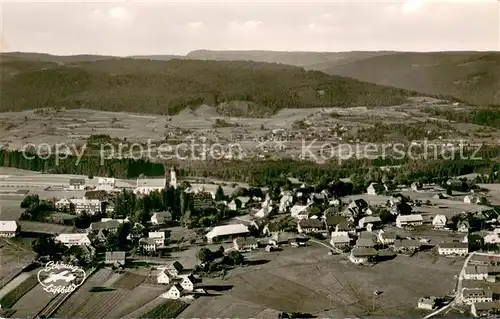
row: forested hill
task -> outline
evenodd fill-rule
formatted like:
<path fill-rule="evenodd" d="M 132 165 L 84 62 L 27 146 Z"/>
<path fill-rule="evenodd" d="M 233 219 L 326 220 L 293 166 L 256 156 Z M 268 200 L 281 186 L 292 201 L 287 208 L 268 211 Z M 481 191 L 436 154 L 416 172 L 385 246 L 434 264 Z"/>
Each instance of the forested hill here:
<path fill-rule="evenodd" d="M 1 62 L 1 102 L 0 111 L 15 111 L 46 107 L 86 108 L 110 111 L 122 111 L 163 114 L 173 114 L 188 106 L 196 107 L 202 104 L 214 105 L 233 100 L 248 101 L 253 110 L 251 115 L 268 114 L 285 107 L 296 108 L 339 106 L 375 106 L 394 105 L 404 102 L 407 97 L 417 95 L 415 92 L 387 87 L 338 76 L 331 76 L 318 71 L 306 71 L 299 67 L 277 64 L 240 61 L 210 61 L 173 59 L 168 61 L 158 61 L 118 58 L 80 62 L 53 62 L 49 60 L 31 59 L 3 56 Z"/>

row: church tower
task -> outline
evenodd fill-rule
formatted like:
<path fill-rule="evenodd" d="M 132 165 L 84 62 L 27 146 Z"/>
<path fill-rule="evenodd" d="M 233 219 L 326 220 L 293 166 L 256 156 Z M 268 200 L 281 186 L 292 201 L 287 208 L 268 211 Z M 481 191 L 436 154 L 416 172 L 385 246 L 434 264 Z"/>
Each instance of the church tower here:
<path fill-rule="evenodd" d="M 177 187 L 177 182 L 176 171 L 174 167 L 172 166 L 170 170 L 170 186 L 174 187 L 175 190 Z"/>

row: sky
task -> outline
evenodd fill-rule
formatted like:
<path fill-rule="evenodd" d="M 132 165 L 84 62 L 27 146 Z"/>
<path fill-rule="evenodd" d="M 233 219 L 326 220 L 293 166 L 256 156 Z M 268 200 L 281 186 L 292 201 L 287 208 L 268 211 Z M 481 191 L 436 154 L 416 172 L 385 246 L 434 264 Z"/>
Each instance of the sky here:
<path fill-rule="evenodd" d="M 2 51 L 40 52 L 63 55 L 80 54 L 93 54 L 122 56 L 135 55 L 169 54 L 182 55 L 196 49 L 227 50 L 327 51 L 378 50 L 419 51 L 476 50 L 500 50 L 500 2 L 496 0 L 458 0 L 452 1 L 418 0 L 384 1 L 367 0 L 361 1 L 324 1 L 320 2 L 300 1 L 201 1 L 159 0 L 155 2 L 143 0 L 86 2 L 64 1 L 55 2 L 37 1 L 0 0 L 1 16 Z"/>

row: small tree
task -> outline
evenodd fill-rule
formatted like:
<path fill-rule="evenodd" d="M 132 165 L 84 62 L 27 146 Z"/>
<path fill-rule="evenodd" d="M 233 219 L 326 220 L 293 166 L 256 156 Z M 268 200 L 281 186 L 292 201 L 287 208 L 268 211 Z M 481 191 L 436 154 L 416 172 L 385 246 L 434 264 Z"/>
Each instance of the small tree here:
<path fill-rule="evenodd" d="M 197 255 L 197 256 L 201 263 L 205 263 L 213 261 L 212 260 L 212 252 L 207 248 L 204 247 L 200 249 Z"/>
<path fill-rule="evenodd" d="M 222 186 L 219 185 L 216 191 L 215 198 L 216 201 L 223 201 L 225 199 L 225 195 L 223 189 L 222 190 Z"/>

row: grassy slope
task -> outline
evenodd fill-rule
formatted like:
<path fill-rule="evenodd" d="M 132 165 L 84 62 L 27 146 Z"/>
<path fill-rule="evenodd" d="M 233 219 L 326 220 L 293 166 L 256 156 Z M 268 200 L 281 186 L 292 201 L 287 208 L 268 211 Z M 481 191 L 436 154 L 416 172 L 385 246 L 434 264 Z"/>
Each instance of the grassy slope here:
<path fill-rule="evenodd" d="M 37 60 L 25 60 L 3 57 L 2 62 L 2 100 L 0 111 L 14 111 L 45 107 L 81 107 L 111 111 L 123 111 L 172 114 L 188 106 L 197 106 L 203 104 L 215 105 L 225 101 L 240 100 L 255 102 L 255 113 L 272 112 L 284 107 L 324 107 L 328 106 L 391 105 L 403 102 L 405 97 L 414 95 L 414 93 L 403 90 L 366 83 L 347 78 L 332 76 L 316 71 L 305 71 L 301 68 L 277 64 L 236 61 L 229 62 L 215 61 L 184 60 L 156 61 L 117 58 L 106 60 L 71 63 L 64 64 Z M 317 90 L 323 90 L 325 94 L 321 96 L 317 95 Z"/>

